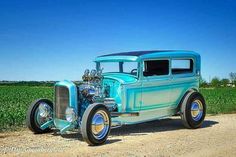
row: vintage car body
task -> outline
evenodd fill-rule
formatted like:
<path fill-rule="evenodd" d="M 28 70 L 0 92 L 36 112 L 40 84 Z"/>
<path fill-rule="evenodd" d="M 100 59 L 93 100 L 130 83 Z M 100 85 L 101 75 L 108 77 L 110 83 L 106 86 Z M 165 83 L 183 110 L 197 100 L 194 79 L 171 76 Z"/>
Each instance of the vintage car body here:
<path fill-rule="evenodd" d="M 186 51 L 165 51 L 151 52 L 147 53 L 136 53 L 136 56 L 129 56 L 130 53 L 124 54 L 125 55 L 129 54 L 125 58 L 123 54 L 117 55 L 110 55 L 102 57 L 98 57 L 95 61 L 97 62 L 118 61 L 132 61 L 140 63 L 138 69 L 139 69 L 140 77 L 139 79 L 131 78 L 128 76 L 120 76 L 120 74 L 112 74 L 114 79 L 121 78 L 122 86 L 123 89 L 121 95 L 122 104 L 119 104 L 119 112 L 139 112 L 139 116 L 130 118 L 131 117 L 118 117 L 113 119 L 119 121 L 123 124 L 129 124 L 142 122 L 148 120 L 158 119 L 163 117 L 172 115 L 176 114 L 178 105 L 183 97 L 187 91 L 193 90 L 198 91 L 199 87 L 200 61 L 200 55 L 194 52 Z M 142 74 L 143 64 L 144 60 L 162 59 L 166 59 L 171 60 L 172 58 L 179 59 L 193 59 L 195 64 L 196 64 L 193 73 L 183 74 L 174 76 L 170 72 L 168 75 L 164 76 L 144 77 Z M 155 97 L 152 96 L 155 95 Z"/>
<path fill-rule="evenodd" d="M 82 135 L 89 144 L 96 145 L 104 143 L 109 133 L 110 127 L 116 127 L 128 124 L 134 124 L 152 120 L 165 118 L 173 115 L 180 114 L 186 127 L 193 128 L 200 127 L 205 117 L 205 102 L 199 91 L 199 82 L 201 66 L 201 60 L 200 55 L 191 51 L 156 50 L 158 51 L 141 51 L 120 53 L 100 56 L 95 59 L 96 69 L 89 72 L 87 69 L 83 78 L 84 84 L 78 85 L 70 81 L 63 81 L 55 83 L 55 96 L 54 105 L 50 107 L 50 102 L 41 101 L 37 101 L 29 108 L 28 117 L 28 126 L 33 132 L 40 133 L 52 127 L 58 128 L 62 134 L 71 129 L 81 128 Z M 119 64 L 119 72 L 115 72 L 101 73 L 101 64 L 112 62 Z M 91 129 L 89 133 L 88 124 L 90 113 L 97 104 L 106 106 L 107 111 L 96 113 L 91 120 Z M 137 68 L 133 69 L 131 73 L 124 73 L 123 63 L 137 63 Z M 40 116 L 36 116 L 35 120 L 32 123 L 32 117 L 35 117 L 35 114 L 43 115 L 40 121 Z M 38 111 L 32 106 L 42 106 L 42 102 L 44 107 L 39 107 Z M 182 70 L 177 64 L 182 60 Z M 107 132 L 101 138 L 97 137 L 103 132 Z M 35 124 L 39 123 L 38 128 L 34 129 Z M 173 68 L 175 63 L 177 68 Z M 95 136 L 90 137 L 90 133 Z"/>

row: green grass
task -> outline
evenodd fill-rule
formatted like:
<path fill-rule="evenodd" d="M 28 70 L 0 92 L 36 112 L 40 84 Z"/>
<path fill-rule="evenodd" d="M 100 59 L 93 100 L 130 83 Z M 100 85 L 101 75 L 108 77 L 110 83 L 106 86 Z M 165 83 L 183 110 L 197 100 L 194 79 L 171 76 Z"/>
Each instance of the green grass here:
<path fill-rule="evenodd" d="M 53 87 L 45 87 L 41 86 L 37 87 L 23 86 L 0 86 L 0 131 L 1 131 L 23 127 L 25 126 L 26 112 L 30 103 L 39 98 L 44 98 L 53 99 Z M 202 93 L 206 100 L 207 106 L 207 113 L 210 114 L 234 113 L 236 113 L 236 88 L 218 88 L 216 89 L 201 89 L 201 93 Z"/>
<path fill-rule="evenodd" d="M 206 101 L 207 107 L 207 113 L 210 114 L 219 114 L 232 113 L 236 113 L 236 88 L 215 88 L 210 89 L 200 89 L 200 91 L 203 95 Z"/>

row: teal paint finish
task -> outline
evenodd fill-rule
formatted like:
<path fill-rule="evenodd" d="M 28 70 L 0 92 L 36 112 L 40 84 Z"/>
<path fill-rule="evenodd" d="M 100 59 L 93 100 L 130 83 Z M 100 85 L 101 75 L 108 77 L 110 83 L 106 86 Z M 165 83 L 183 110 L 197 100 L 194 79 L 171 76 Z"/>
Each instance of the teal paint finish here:
<path fill-rule="evenodd" d="M 147 77 L 143 77 L 142 82 L 142 103 L 141 110 L 155 109 L 156 108 L 166 107 L 170 105 L 170 83 L 170 79 L 169 75 L 165 76 L 157 76 Z"/>
<path fill-rule="evenodd" d="M 190 90 L 199 90 L 199 82 L 201 66 L 201 60 L 200 55 L 194 52 L 190 51 L 180 51 L 160 52 L 160 51 L 156 53 L 146 54 L 138 56 L 110 56 L 98 57 L 94 60 L 97 64 L 97 69 L 99 69 L 100 62 L 137 62 L 138 64 L 137 76 L 129 74 L 123 73 L 104 73 L 103 76 L 104 78 L 102 83 L 103 87 L 107 85 L 110 86 L 110 97 L 114 98 L 118 106 L 118 112 L 139 112 L 139 116 L 135 117 L 116 117 L 111 119 L 115 123 L 117 122 L 123 124 L 134 124 L 152 120 L 164 118 L 176 114 L 178 105 L 185 94 L 187 92 Z M 193 72 L 186 74 L 172 74 L 170 70 L 168 75 L 164 76 L 153 76 L 147 77 L 143 76 L 143 69 L 145 60 L 154 60 L 158 59 L 166 59 L 170 61 L 169 69 L 171 69 L 171 59 L 193 59 Z M 77 95 L 77 90 L 76 86 L 73 82 L 67 81 L 57 82 L 56 86 L 66 86 L 69 90 L 70 98 L 70 102 L 69 106 L 74 108 L 78 112 L 78 104 Z M 75 127 L 74 125 L 64 120 L 58 119 L 54 119 L 54 125 L 58 128 L 63 132 L 70 129 Z"/>
<path fill-rule="evenodd" d="M 40 126 L 41 129 L 43 130 L 49 128 L 51 126 L 53 126 L 54 122 L 53 124 L 53 120 L 51 120 L 47 122 Z"/>
<path fill-rule="evenodd" d="M 145 59 L 162 58 L 168 58 L 177 57 L 182 58 L 180 57 L 185 57 L 189 58 L 190 57 L 194 57 L 196 59 L 197 63 L 196 65 L 197 69 L 200 69 L 201 62 L 201 58 L 199 54 L 193 51 L 189 51 L 178 50 L 174 51 L 162 51 L 164 52 L 158 51 L 155 54 L 155 50 L 153 53 L 141 55 L 139 56 L 130 56 L 132 55 L 126 56 L 115 56 L 117 55 L 112 56 L 98 57 L 95 59 L 95 62 L 140 62 L 140 61 Z"/>
<path fill-rule="evenodd" d="M 126 98 L 129 98 L 129 96 L 124 95 L 127 93 L 126 90 L 126 85 L 134 84 L 137 82 L 137 78 L 134 76 L 126 74 L 118 73 L 106 73 L 102 76 L 104 76 L 103 83 L 103 87 L 104 85 L 108 85 L 111 87 L 110 92 L 110 97 L 114 98 L 116 102 L 118 105 L 118 111 L 121 112 L 126 110 L 128 109 L 123 109 L 124 105 L 126 106 L 128 106 L 123 103 L 126 102 Z M 130 98 L 132 98 L 131 96 Z"/>
<path fill-rule="evenodd" d="M 162 59 L 169 60 L 169 74 L 165 76 L 160 76 L 144 77 L 141 72 L 141 74 L 140 74 L 142 82 L 142 89 L 143 89 L 142 93 L 143 107 L 140 108 L 144 110 L 148 108 L 152 109 L 156 108 L 171 107 L 177 107 L 177 106 L 184 95 L 188 90 L 194 89 L 198 89 L 199 87 L 199 75 L 197 75 L 198 70 L 200 74 L 200 55 L 194 52 L 190 51 L 172 51 L 170 52 L 163 52 L 149 54 L 141 56 L 139 60 L 142 64 L 142 68 L 143 67 L 143 63 L 145 60 Z M 193 73 L 185 74 L 172 74 L 170 68 L 171 70 L 171 60 L 174 59 L 192 59 L 193 61 Z"/>
<path fill-rule="evenodd" d="M 78 108 L 77 101 L 78 103 L 77 98 L 77 89 L 76 85 L 71 81 L 65 80 L 63 81 L 58 82 L 54 85 L 57 86 L 63 86 L 68 88 L 69 92 L 69 105 L 70 107 L 75 109 L 75 111 L 78 111 Z"/>
<path fill-rule="evenodd" d="M 60 86 L 67 87 L 69 91 L 69 107 L 74 108 L 74 110 L 75 110 L 77 114 L 78 112 L 78 106 L 77 102 L 78 104 L 77 95 L 77 89 L 76 85 L 73 82 L 66 80 L 58 82 L 54 85 L 56 86 Z M 55 127 L 59 129 L 61 132 L 62 133 L 63 133 L 68 130 L 76 126 L 76 124 L 68 122 L 68 121 L 60 119 L 58 119 L 54 117 L 54 123 Z"/>
<path fill-rule="evenodd" d="M 137 81 L 137 77 L 129 74 L 121 73 L 105 73 L 103 74 L 104 78 L 106 78 L 113 79 L 118 81 L 122 84 L 126 84 L 135 83 Z"/>
<path fill-rule="evenodd" d="M 105 57 L 97 57 L 95 60 L 95 62 L 136 62 L 138 59 L 138 57 L 134 56 L 109 56 Z"/>
<path fill-rule="evenodd" d="M 200 55 L 198 53 L 191 51 L 171 51 L 169 52 L 162 52 L 147 54 L 140 56 L 138 60 L 137 61 L 143 60 L 145 59 L 166 58 L 170 58 L 168 59 L 175 58 L 195 58 L 200 61 Z M 198 64 L 195 66 L 199 66 Z"/>
<path fill-rule="evenodd" d="M 60 133 L 64 133 L 64 132 L 69 130 L 70 128 L 74 128 L 75 126 L 71 123 L 65 120 L 60 119 L 56 118 L 54 118 L 54 126 L 61 131 L 60 132 Z"/>
<path fill-rule="evenodd" d="M 140 83 L 136 83 L 131 86 L 127 86 L 129 85 L 124 86 L 124 90 L 125 94 L 124 99 L 125 100 L 123 110 L 125 112 L 135 112 L 140 111 L 140 109 L 142 102 L 142 92 L 141 85 Z"/>
<path fill-rule="evenodd" d="M 117 80 L 120 80 L 113 77 L 107 77 L 109 76 L 105 77 L 104 76 L 103 82 L 103 86 L 109 86 L 111 87 L 109 93 L 111 98 L 114 98 L 116 103 L 119 104 L 121 104 L 121 85 L 120 81 Z"/>
<path fill-rule="evenodd" d="M 187 77 L 189 78 L 184 77 L 180 78 L 182 77 L 177 78 L 175 77 L 174 76 L 170 83 L 171 88 L 170 95 L 170 99 L 169 97 L 172 106 L 175 107 L 177 107 L 181 100 L 187 91 L 194 90 L 198 91 L 199 87 L 199 79 L 200 78 L 192 76 L 194 77 Z"/>
<path fill-rule="evenodd" d="M 201 60 L 200 55 L 194 52 L 190 51 L 171 51 L 169 52 L 160 52 L 142 55 L 137 57 L 136 60 L 129 60 L 131 61 L 135 61 L 139 63 L 138 78 L 134 78 L 130 80 L 130 76 L 118 73 L 110 74 L 112 76 L 107 75 L 110 79 L 114 79 L 120 82 L 120 88 L 114 88 L 117 92 L 119 96 L 119 112 L 134 112 L 138 111 L 141 115 L 137 117 L 119 117 L 113 118 L 113 122 L 119 122 L 123 124 L 133 124 L 151 120 L 158 119 L 176 114 L 178 105 L 185 94 L 187 92 L 190 90 L 198 90 L 199 86 L 200 68 Z M 169 69 L 171 69 L 171 59 L 193 59 L 193 72 L 188 74 L 172 74 L 170 70 L 168 75 L 164 76 L 159 76 L 143 77 L 142 71 L 144 66 L 143 64 L 145 60 L 157 60 L 166 59 L 170 61 Z M 110 62 L 116 60 L 116 62 L 124 62 L 128 60 L 122 60 L 126 57 L 120 56 L 108 56 L 106 57 L 98 58 L 94 61 Z"/>

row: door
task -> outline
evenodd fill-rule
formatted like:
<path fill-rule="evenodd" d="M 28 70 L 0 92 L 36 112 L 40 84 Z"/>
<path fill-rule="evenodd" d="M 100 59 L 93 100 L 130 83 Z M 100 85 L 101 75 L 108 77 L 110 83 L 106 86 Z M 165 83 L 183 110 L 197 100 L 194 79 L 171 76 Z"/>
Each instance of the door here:
<path fill-rule="evenodd" d="M 169 100 L 170 92 L 170 60 L 168 59 L 154 59 L 152 60 L 144 60 L 143 65 L 142 87 L 142 98 L 141 111 L 147 110 L 151 110 L 164 108 L 170 106 L 170 98 Z"/>
<path fill-rule="evenodd" d="M 198 87 L 198 77 L 196 77 L 195 70 L 195 60 L 192 58 L 172 58 L 171 63 L 171 71 L 172 75 L 171 86 L 172 90 L 170 92 L 170 100 L 173 107 L 177 107 L 179 103 L 184 95 L 188 90 L 193 88 L 197 89 Z"/>

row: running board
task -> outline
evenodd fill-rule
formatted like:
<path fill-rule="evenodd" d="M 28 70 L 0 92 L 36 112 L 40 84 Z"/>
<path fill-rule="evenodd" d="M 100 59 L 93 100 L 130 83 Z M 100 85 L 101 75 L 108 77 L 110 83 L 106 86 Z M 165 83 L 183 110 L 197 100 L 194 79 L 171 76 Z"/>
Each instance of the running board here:
<path fill-rule="evenodd" d="M 139 112 L 111 112 L 110 115 L 111 113 L 111 117 L 134 117 L 139 116 Z"/>
<path fill-rule="evenodd" d="M 119 121 L 112 121 L 111 129 L 113 129 L 118 128 L 122 126 L 122 123 Z"/>

